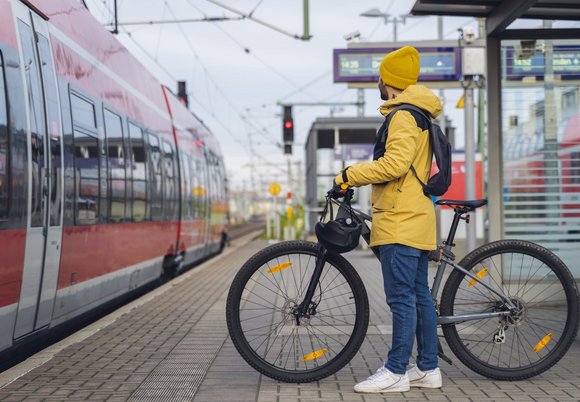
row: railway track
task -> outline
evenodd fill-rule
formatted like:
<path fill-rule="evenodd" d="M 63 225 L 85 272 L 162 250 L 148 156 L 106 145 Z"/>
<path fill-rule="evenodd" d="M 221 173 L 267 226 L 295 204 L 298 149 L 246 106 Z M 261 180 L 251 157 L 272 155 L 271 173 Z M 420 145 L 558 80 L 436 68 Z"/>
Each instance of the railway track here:
<path fill-rule="evenodd" d="M 264 222 L 245 223 L 229 226 L 228 231 L 228 236 L 230 240 L 232 240 L 241 237 L 250 233 L 261 229 L 265 229 L 266 223 Z"/>

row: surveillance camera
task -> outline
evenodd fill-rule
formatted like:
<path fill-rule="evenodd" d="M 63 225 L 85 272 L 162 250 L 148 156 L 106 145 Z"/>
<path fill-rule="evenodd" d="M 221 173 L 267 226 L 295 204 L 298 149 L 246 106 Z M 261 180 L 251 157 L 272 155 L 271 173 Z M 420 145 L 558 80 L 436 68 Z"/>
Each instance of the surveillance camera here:
<path fill-rule="evenodd" d="M 344 39 L 349 42 L 359 38 L 361 37 L 361 33 L 359 31 L 355 31 L 345 35 L 344 34 Z"/>
<path fill-rule="evenodd" d="M 463 38 L 467 44 L 470 44 L 474 42 L 475 38 L 475 34 L 472 27 L 466 27 L 462 29 L 463 34 Z"/>

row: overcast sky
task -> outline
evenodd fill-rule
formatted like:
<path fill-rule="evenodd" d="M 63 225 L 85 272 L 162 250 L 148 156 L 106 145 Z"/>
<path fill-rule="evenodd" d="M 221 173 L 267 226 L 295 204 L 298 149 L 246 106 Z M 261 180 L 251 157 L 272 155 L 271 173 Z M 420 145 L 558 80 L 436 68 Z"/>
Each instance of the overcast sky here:
<path fill-rule="evenodd" d="M 361 13 L 375 7 L 397 17 L 409 14 L 414 0 L 379 1 L 374 0 L 310 0 L 310 31 L 313 36 L 310 41 L 298 41 L 249 20 L 132 26 L 123 26 L 118 38 L 162 83 L 175 90 L 177 80 L 186 80 L 190 97 L 190 109 L 203 120 L 219 140 L 224 153 L 231 189 L 250 188 L 252 156 L 256 174 L 266 181 L 286 181 L 286 160 L 277 144 L 282 140 L 279 102 L 356 101 L 356 91 L 343 84 L 334 84 L 332 77 L 332 49 L 346 47 L 345 35 L 358 30 L 365 41 L 393 41 L 393 23 L 385 24 L 382 18 L 359 17 Z M 168 1 L 119 0 L 119 22 L 234 16 L 236 15 L 205 0 L 172 0 Z M 219 0 L 246 13 L 254 11 L 254 16 L 287 31 L 301 35 L 303 27 L 303 0 Z M 294 107 L 295 143 L 292 161 L 304 161 L 304 144 L 311 124 L 318 116 L 329 116 L 331 107 Z M 437 17 L 411 17 L 398 25 L 398 41 L 418 41 L 437 38 Z M 87 5 L 95 17 L 104 24 L 112 21 L 113 0 L 87 0 Z M 469 25 L 477 31 L 477 25 L 473 19 L 444 17 L 444 39 L 458 39 L 457 29 Z M 365 92 L 366 115 L 375 116 L 380 102 L 377 90 L 368 88 Z M 458 90 L 445 92 L 446 106 L 451 112 L 461 94 Z M 356 116 L 356 107 L 347 106 L 335 111 L 335 116 Z M 460 113 L 453 111 L 453 120 L 461 119 Z M 453 122 L 459 126 L 461 136 L 463 120 Z M 250 152 L 250 136 L 252 141 L 255 155 Z"/>

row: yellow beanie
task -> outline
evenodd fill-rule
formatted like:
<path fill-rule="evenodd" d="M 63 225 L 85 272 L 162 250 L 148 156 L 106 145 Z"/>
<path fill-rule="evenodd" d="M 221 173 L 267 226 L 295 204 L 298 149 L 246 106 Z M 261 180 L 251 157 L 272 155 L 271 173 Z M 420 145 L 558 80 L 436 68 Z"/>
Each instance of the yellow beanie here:
<path fill-rule="evenodd" d="M 416 84 L 419 75 L 420 67 L 420 59 L 418 51 L 413 47 L 409 46 L 405 46 L 386 55 L 381 62 L 379 70 L 383 83 L 392 87 L 403 90 L 410 85 Z"/>

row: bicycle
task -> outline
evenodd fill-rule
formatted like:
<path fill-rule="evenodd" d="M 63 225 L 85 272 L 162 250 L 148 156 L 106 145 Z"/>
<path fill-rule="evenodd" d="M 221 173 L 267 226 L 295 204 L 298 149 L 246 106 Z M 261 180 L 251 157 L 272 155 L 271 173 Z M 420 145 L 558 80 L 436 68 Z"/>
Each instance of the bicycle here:
<path fill-rule="evenodd" d="M 564 263 L 552 252 L 534 243 L 520 240 L 501 240 L 486 244 L 474 250 L 456 264 L 452 248 L 457 229 L 461 220 L 469 221 L 469 213 L 486 204 L 487 200 L 456 201 L 440 200 L 435 203 L 454 208 L 454 216 L 447 238 L 438 248 L 434 260 L 439 260 L 431 291 L 443 336 L 454 355 L 470 369 L 484 376 L 499 380 L 521 380 L 535 376 L 549 369 L 561 359 L 570 347 L 578 330 L 579 297 L 574 278 Z M 253 367 L 264 375 L 283 382 L 311 382 L 330 376 L 348 364 L 358 351 L 366 335 L 369 319 L 368 297 L 363 282 L 353 266 L 341 255 L 327 251 L 321 244 L 304 241 L 288 241 L 269 246 L 251 257 L 238 272 L 230 288 L 227 300 L 226 315 L 230 337 L 242 357 Z M 349 189 L 343 201 L 326 199 L 342 208 L 349 209 L 362 225 L 362 238 L 369 244 L 371 216 L 350 207 L 353 192 Z M 447 265 L 453 268 L 446 281 L 439 300 L 439 291 Z M 439 357 L 451 364 L 451 360 L 445 355 L 439 340 Z M 378 249 L 372 248 L 373 253 L 378 257 Z"/>

